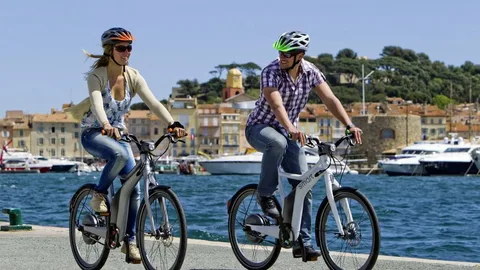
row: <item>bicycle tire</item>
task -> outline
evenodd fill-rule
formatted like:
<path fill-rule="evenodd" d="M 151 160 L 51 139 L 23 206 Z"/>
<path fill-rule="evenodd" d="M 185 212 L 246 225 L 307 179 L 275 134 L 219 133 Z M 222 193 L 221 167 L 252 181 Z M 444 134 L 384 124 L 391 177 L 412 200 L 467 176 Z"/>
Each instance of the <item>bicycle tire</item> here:
<path fill-rule="evenodd" d="M 356 269 L 366 270 L 367 269 L 372 269 L 376 262 L 379 254 L 380 244 L 380 229 L 378 219 L 374 209 L 372 205 L 364 195 L 355 189 L 346 187 L 342 187 L 334 192 L 335 203 L 342 199 L 346 198 L 357 201 L 366 211 L 371 222 L 372 236 L 372 246 L 367 259 L 363 265 Z M 315 235 L 318 243 L 321 249 L 322 255 L 327 266 L 331 269 L 339 270 L 343 268 L 336 263 L 328 247 L 326 232 L 326 222 L 331 209 L 327 199 L 325 198 L 318 210 L 316 218 L 315 231 Z M 359 225 L 355 229 L 355 233 L 351 235 L 356 235 L 360 227 Z M 350 239 L 346 240 L 357 243 L 358 239 Z M 338 237 L 338 231 L 335 225 L 333 229 Z M 345 257 L 342 257 L 342 262 L 345 262 Z M 360 228 L 360 236 L 362 238 L 362 233 Z M 337 206 L 338 209 L 341 208 Z"/>
<path fill-rule="evenodd" d="M 158 186 L 150 190 L 149 200 L 152 207 L 155 201 L 159 199 L 164 198 L 172 203 L 173 207 L 177 213 L 177 218 L 180 225 L 179 234 L 180 232 L 179 241 L 178 254 L 172 266 L 167 269 L 180 269 L 183 264 L 186 255 L 187 243 L 187 226 L 184 211 L 178 198 L 174 192 L 167 187 Z M 146 207 L 145 200 L 142 200 L 137 217 L 137 237 L 136 235 L 137 242 L 145 269 L 163 269 L 152 265 L 149 256 L 147 256 L 146 245 L 142 228 L 144 227 L 148 218 L 148 212 Z M 172 239 L 168 239 L 170 244 L 173 244 L 173 235 Z M 155 221 L 157 228 L 160 223 Z M 165 247 L 167 241 L 163 242 Z M 154 213 L 151 214 L 155 217 Z"/>
<path fill-rule="evenodd" d="M 240 249 L 237 241 L 237 237 L 235 233 L 236 214 L 241 204 L 244 199 L 251 195 L 255 198 L 256 194 L 257 185 L 247 185 L 238 191 L 232 200 L 230 205 L 228 221 L 228 226 L 229 240 L 234 254 L 238 260 L 245 268 L 255 270 L 263 269 L 267 269 L 273 265 L 276 261 L 280 253 L 281 249 L 280 243 L 278 239 L 275 239 L 275 244 L 273 245 L 273 249 L 270 255 L 264 261 L 258 262 L 254 262 L 248 259 Z M 246 214 L 244 218 L 243 222 L 245 222 Z M 253 199 L 256 204 L 256 199 L 254 199 Z M 258 239 L 260 240 L 260 236 Z M 278 201 L 277 204 L 278 207 Z"/>
<path fill-rule="evenodd" d="M 106 245 L 106 241 L 104 241 L 103 249 L 101 253 L 100 258 L 93 263 L 88 263 L 81 255 L 76 245 L 76 239 L 75 234 L 78 229 L 77 226 L 77 222 L 76 218 L 79 207 L 83 205 L 84 207 L 87 200 L 88 195 L 92 193 L 94 185 L 92 184 L 87 184 L 78 189 L 71 201 L 70 207 L 69 226 L 69 240 L 72 252 L 75 260 L 80 268 L 86 270 L 101 269 L 104 265 L 109 255 L 110 249 Z M 90 243 L 85 242 L 85 236 L 84 234 L 81 240 L 79 241 L 83 241 L 87 244 L 92 245 L 90 241 Z M 93 214 L 89 219 L 94 217 Z"/>

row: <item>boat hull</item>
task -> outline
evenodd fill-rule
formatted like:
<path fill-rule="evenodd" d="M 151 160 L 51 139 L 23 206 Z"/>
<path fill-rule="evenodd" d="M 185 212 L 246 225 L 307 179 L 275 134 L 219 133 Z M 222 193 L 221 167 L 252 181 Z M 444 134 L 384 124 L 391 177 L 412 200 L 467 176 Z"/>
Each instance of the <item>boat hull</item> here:
<path fill-rule="evenodd" d="M 478 170 L 476 166 L 470 162 L 432 162 L 424 162 L 420 161 L 423 165 L 428 174 L 433 175 L 456 175 L 473 174 L 477 174 Z"/>
<path fill-rule="evenodd" d="M 213 175 L 226 175 L 230 174 L 243 175 L 251 175 L 260 174 L 261 170 L 261 162 L 253 161 L 230 161 L 226 162 L 218 161 L 210 161 L 199 161 L 199 164 L 207 171 Z"/>

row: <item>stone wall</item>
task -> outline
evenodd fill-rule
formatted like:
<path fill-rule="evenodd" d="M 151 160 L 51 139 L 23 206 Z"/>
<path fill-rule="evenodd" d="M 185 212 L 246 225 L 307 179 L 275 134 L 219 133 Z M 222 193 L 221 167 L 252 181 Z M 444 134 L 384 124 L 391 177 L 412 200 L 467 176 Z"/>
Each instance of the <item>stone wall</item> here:
<path fill-rule="evenodd" d="M 408 120 L 406 115 L 392 116 L 382 115 L 357 116 L 352 118 L 353 123 L 363 130 L 362 140 L 363 144 L 355 146 L 355 152 L 365 154 L 368 160 L 368 165 L 373 167 L 377 162 L 377 156 L 382 154 L 384 151 L 412 144 L 416 141 L 421 140 L 421 117 L 416 115 L 408 115 Z"/>

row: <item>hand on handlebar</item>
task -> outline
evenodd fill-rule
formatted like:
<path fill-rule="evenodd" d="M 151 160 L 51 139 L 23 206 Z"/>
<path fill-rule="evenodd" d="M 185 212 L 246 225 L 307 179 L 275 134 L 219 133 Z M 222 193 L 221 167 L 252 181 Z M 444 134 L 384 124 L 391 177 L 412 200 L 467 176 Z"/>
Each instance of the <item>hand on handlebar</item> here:
<path fill-rule="evenodd" d="M 121 137 L 120 133 L 118 129 L 113 127 L 109 124 L 105 124 L 107 125 L 104 125 L 102 132 L 103 135 L 106 135 L 113 138 L 117 140 L 117 141 L 121 139 Z"/>
<path fill-rule="evenodd" d="M 353 127 L 348 130 L 351 134 L 352 134 L 354 139 L 356 143 L 361 144 L 362 144 L 361 135 L 363 133 L 361 129 L 357 127 Z"/>
<path fill-rule="evenodd" d="M 177 121 L 176 121 L 169 125 L 167 129 L 169 133 L 174 133 L 174 136 L 177 138 L 181 138 L 187 136 L 187 132 L 185 130 L 184 126 L 180 123 Z"/>
<path fill-rule="evenodd" d="M 306 138 L 305 134 L 295 128 L 294 128 L 290 130 L 289 129 L 288 134 L 290 139 L 295 141 L 299 141 L 302 147 L 306 144 Z"/>

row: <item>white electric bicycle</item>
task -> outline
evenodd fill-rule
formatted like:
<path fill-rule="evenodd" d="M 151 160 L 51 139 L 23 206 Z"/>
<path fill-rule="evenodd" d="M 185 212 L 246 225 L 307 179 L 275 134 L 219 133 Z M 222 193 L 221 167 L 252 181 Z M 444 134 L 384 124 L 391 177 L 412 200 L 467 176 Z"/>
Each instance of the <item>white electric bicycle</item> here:
<path fill-rule="evenodd" d="M 180 269 L 185 258 L 187 245 L 187 225 L 183 209 L 179 199 L 169 186 L 159 185 L 154 176 L 155 160 L 152 153 L 163 140 L 167 139 L 169 144 L 178 142 L 172 133 L 167 133 L 159 138 L 156 142 L 150 141 L 140 141 L 133 135 L 122 135 L 122 140 L 135 143 L 140 153 L 140 159 L 132 170 L 127 176 L 125 182 L 115 194 L 112 183 L 107 199 L 108 213 L 96 213 L 90 208 L 89 203 L 93 195 L 94 184 L 86 184 L 79 188 L 73 196 L 70 203 L 69 234 L 71 249 L 78 266 L 82 269 L 101 269 L 105 263 L 111 250 L 124 245 L 128 246 L 129 235 L 125 234 L 131 194 L 139 181 L 143 177 L 144 198 L 140 205 L 136 219 L 136 240 L 145 269 Z M 129 263 L 140 263 L 129 259 L 129 248 L 126 248 L 125 260 Z"/>
<path fill-rule="evenodd" d="M 318 147 L 319 161 L 303 175 L 286 173 L 279 167 L 279 182 L 278 189 L 281 206 L 275 196 L 275 202 L 281 214 L 281 218 L 273 219 L 265 215 L 257 201 L 257 184 L 250 184 L 243 187 L 227 202 L 228 212 L 228 226 L 229 238 L 234 254 L 241 264 L 248 269 L 267 269 L 274 264 L 279 255 L 281 248 L 292 248 L 296 240 L 302 249 L 302 260 L 306 263 L 307 257 L 303 248 L 303 242 L 300 234 L 301 220 L 305 196 L 319 180 L 323 175 L 325 182 L 326 197 L 318 208 L 315 224 L 315 234 L 316 244 L 320 249 L 325 262 L 329 269 L 372 269 L 376 262 L 379 253 L 380 243 L 380 229 L 377 217 L 373 207 L 366 197 L 355 188 L 340 186 L 329 166 L 336 159 L 333 155 L 334 151 L 345 140 L 351 146 L 355 145 L 350 134 L 343 137 L 333 144 L 321 142 L 317 138 L 307 137 L 307 147 Z M 290 194 L 286 195 L 281 181 L 282 177 L 301 181 Z"/>

